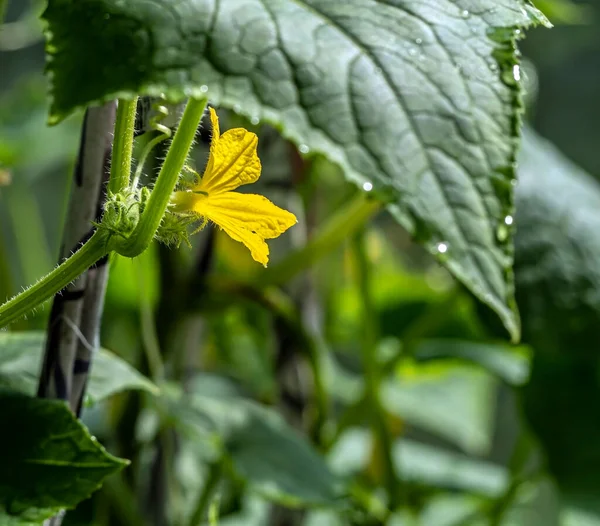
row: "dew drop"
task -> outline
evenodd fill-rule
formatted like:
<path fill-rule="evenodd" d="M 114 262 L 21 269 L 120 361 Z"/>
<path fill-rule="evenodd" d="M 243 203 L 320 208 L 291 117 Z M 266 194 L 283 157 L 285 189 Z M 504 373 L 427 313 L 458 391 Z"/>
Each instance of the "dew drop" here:
<path fill-rule="evenodd" d="M 464 10 L 461 12 L 461 16 L 466 19 L 467 18 L 470 16 L 470 12 L 468 10 Z"/>
<path fill-rule="evenodd" d="M 436 249 L 439 254 L 443 254 L 447 253 L 448 249 L 448 245 L 446 243 L 442 242 L 440 242 L 436 247 Z"/>
<path fill-rule="evenodd" d="M 208 91 L 208 87 L 207 85 L 203 85 L 200 87 L 200 91 L 203 93 L 206 93 Z"/>
<path fill-rule="evenodd" d="M 259 124 L 260 120 L 257 116 L 255 116 L 251 118 L 251 124 L 256 126 L 257 125 Z"/>
<path fill-rule="evenodd" d="M 497 63 L 495 61 L 491 61 L 489 64 L 490 69 L 493 71 L 497 71 L 498 67 Z"/>
<path fill-rule="evenodd" d="M 507 215 L 504 219 L 504 223 L 509 226 L 513 224 L 514 220 L 514 219 L 511 215 Z"/>
<path fill-rule="evenodd" d="M 241 109 L 241 106 L 239 104 L 235 104 L 233 107 L 233 111 L 236 113 L 240 113 Z"/>
<path fill-rule="evenodd" d="M 500 223 L 497 228 L 496 234 L 497 240 L 501 243 L 505 242 L 508 239 L 509 231 L 506 225 L 502 223 Z"/>
<path fill-rule="evenodd" d="M 410 49 L 409 47 L 408 54 L 411 56 L 415 56 L 417 54 L 417 50 L 416 49 L 411 47 Z"/>
<path fill-rule="evenodd" d="M 417 38 L 415 41 L 415 42 L 417 45 L 421 45 L 423 41 L 421 38 Z"/>
<path fill-rule="evenodd" d="M 370 182 L 365 182 L 362 186 L 364 191 L 369 192 L 373 189 L 373 184 Z"/>
<path fill-rule="evenodd" d="M 516 29 L 515 32 L 515 36 L 519 36 L 521 34 L 521 30 L 520 29 Z"/>
<path fill-rule="evenodd" d="M 299 149 L 299 152 L 305 154 L 309 153 L 310 149 L 307 145 L 303 144 L 301 144 L 298 149 Z"/>
<path fill-rule="evenodd" d="M 518 82 L 521 78 L 521 74 L 520 67 L 518 64 L 515 64 L 512 71 L 514 80 Z"/>

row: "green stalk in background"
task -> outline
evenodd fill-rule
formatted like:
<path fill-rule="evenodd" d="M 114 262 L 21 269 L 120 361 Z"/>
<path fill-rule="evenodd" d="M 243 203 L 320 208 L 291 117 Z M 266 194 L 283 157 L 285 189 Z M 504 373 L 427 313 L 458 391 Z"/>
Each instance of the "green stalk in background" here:
<path fill-rule="evenodd" d="M 367 198 L 361 193 L 340 210 L 335 213 L 316 233 L 312 239 L 301 249 L 292 253 L 255 278 L 256 285 L 262 287 L 282 285 L 311 266 L 342 243 L 358 229 L 371 219 L 384 205 L 381 201 Z"/>
<path fill-rule="evenodd" d="M 393 438 L 388 426 L 385 412 L 380 401 L 381 375 L 377 359 L 378 326 L 376 309 L 374 305 L 370 285 L 370 265 L 367 252 L 365 230 L 361 229 L 353 239 L 353 250 L 355 255 L 357 279 L 361 302 L 363 329 L 363 339 L 361 347 L 365 381 L 365 402 L 370 405 L 371 423 L 372 429 L 381 450 L 381 466 L 383 470 L 390 509 L 394 510 L 398 507 L 401 495 L 401 482 L 397 473 L 393 457 Z"/>

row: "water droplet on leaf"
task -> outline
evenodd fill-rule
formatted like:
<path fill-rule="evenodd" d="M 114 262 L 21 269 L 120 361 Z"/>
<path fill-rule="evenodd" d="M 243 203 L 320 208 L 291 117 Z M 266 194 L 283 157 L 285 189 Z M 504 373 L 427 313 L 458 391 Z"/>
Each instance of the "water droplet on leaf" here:
<path fill-rule="evenodd" d="M 512 71 L 514 80 L 518 82 L 521 78 L 520 66 L 517 64 L 516 63 L 513 67 Z"/>
<path fill-rule="evenodd" d="M 364 191 L 369 192 L 373 189 L 373 184 L 370 182 L 365 182 L 362 187 Z"/>
<path fill-rule="evenodd" d="M 497 240 L 502 243 L 506 241 L 508 237 L 509 231 L 506 225 L 502 223 L 498 225 L 496 233 Z"/>
<path fill-rule="evenodd" d="M 446 243 L 442 242 L 440 242 L 436 247 L 436 249 L 439 254 L 443 254 L 447 253 L 448 249 L 448 245 Z"/>
<path fill-rule="evenodd" d="M 511 215 L 507 215 L 504 219 L 504 223 L 509 226 L 513 224 L 514 220 L 514 219 Z"/>
<path fill-rule="evenodd" d="M 467 18 L 469 18 L 470 14 L 471 13 L 467 10 L 463 10 L 461 13 L 461 16 L 466 19 Z"/>
<path fill-rule="evenodd" d="M 303 144 L 301 144 L 298 149 L 299 149 L 299 152 L 305 154 L 309 153 L 310 149 L 307 145 Z"/>
<path fill-rule="evenodd" d="M 203 85 L 200 87 L 200 91 L 203 93 L 206 93 L 208 91 L 208 87 L 207 85 Z"/>

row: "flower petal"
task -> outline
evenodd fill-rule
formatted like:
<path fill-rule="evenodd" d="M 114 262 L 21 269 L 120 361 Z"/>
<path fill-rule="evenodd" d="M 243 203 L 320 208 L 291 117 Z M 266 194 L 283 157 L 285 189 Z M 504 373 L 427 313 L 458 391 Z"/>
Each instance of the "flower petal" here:
<path fill-rule="evenodd" d="M 237 128 L 226 131 L 221 137 L 219 130 L 218 118 L 214 109 L 210 107 L 210 112 L 213 129 L 209 158 L 205 172 L 199 184 L 196 189 L 210 194 L 230 191 L 241 185 L 253 183 L 260 177 L 261 169 L 261 164 L 257 154 L 258 137 L 254 134 L 242 128 Z"/>
<path fill-rule="evenodd" d="M 195 201 L 193 209 L 196 213 L 209 219 L 219 226 L 232 238 L 243 243 L 250 251 L 254 260 L 266 266 L 268 262 L 269 249 L 264 240 L 277 237 L 297 222 L 296 217 L 291 213 L 278 207 L 261 195 L 227 192 L 219 194 L 213 194 Z"/>

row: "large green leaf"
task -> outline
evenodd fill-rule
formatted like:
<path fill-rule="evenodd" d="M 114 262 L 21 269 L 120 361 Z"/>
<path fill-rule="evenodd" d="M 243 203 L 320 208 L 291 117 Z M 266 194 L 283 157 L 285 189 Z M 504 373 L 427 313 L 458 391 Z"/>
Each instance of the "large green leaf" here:
<path fill-rule="evenodd" d="M 323 154 L 342 167 L 347 177 L 365 188 L 384 193 L 392 199 L 391 213 L 484 302 L 497 312 L 514 339 L 520 334 L 513 301 L 511 236 L 504 221 L 512 212 L 512 185 L 519 118 L 519 71 L 515 56 L 515 41 L 522 28 L 544 19 L 527 0 L 183 0 L 172 4 L 142 0 L 50 0 L 44 16 L 49 28 L 48 69 L 52 79 L 52 122 L 57 122 L 77 107 L 119 96 L 165 93 L 170 99 L 207 95 L 215 104 L 230 107 L 254 119 L 274 124 L 305 153 Z"/>
<path fill-rule="evenodd" d="M 180 430 L 187 436 L 198 443 L 201 450 L 209 449 L 213 459 L 215 453 L 222 455 L 237 475 L 247 481 L 252 489 L 266 498 L 290 506 L 317 506 L 334 505 L 342 495 L 341 480 L 330 471 L 325 462 L 312 447 L 309 442 L 287 424 L 276 411 L 236 395 L 226 386 L 217 389 L 214 377 L 209 380 L 215 391 L 209 393 L 201 388 L 202 380 L 202 375 L 197 380 L 194 394 L 182 396 L 177 389 L 169 390 L 170 412 Z"/>
<path fill-rule="evenodd" d="M 524 134 L 524 142 L 519 165 L 520 180 L 517 192 L 517 223 L 515 272 L 517 280 L 517 297 L 523 320 L 524 338 L 535 347 L 555 351 L 562 350 L 586 352 L 590 355 L 596 355 L 600 340 L 600 334 L 597 328 L 600 321 L 600 201 L 600 186 L 593 178 L 562 155 L 552 144 L 537 136 L 531 130 Z"/>
<path fill-rule="evenodd" d="M 45 337 L 44 332 L 1 332 L 0 337 L 0 387 L 17 391 L 24 394 L 34 395 L 36 391 Z M 118 392 L 135 389 L 148 391 L 157 395 L 158 389 L 153 383 L 116 355 L 104 349 L 99 349 L 94 357 L 87 390 L 87 402 L 96 402 Z"/>
<path fill-rule="evenodd" d="M 0 419 L 5 425 L 0 436 L 0 449 L 3 453 L 0 472 L 0 524 L 19 525 L 37 524 L 64 508 L 72 508 L 98 488 L 105 477 L 123 468 L 128 462 L 112 456 L 94 439 L 63 402 L 38 399 L 4 391 L 0 391 Z"/>
<path fill-rule="evenodd" d="M 569 160 L 549 142 L 526 130 L 519 169 L 520 181 L 517 191 L 517 224 L 515 269 L 519 307 L 522 314 L 524 339 L 536 350 L 531 380 L 524 392 L 523 402 L 527 419 L 543 446 L 549 470 L 564 491 L 595 495 L 600 491 L 600 457 L 597 446 L 600 439 L 600 417 L 591 409 L 600 403 L 600 392 L 597 373 L 598 361 L 600 309 L 600 186 L 597 181 Z"/>

